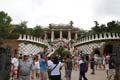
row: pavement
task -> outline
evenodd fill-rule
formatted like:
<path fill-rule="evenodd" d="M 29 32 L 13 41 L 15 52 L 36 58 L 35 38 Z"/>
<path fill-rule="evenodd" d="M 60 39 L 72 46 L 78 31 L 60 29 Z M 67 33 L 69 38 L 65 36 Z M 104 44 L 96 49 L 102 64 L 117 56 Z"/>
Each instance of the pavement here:
<path fill-rule="evenodd" d="M 91 74 L 91 70 L 90 68 L 86 74 L 87 79 L 90 80 L 107 80 L 106 75 L 106 74 L 105 70 L 100 69 L 96 70 L 95 69 L 95 74 L 93 74 L 95 75 Z M 72 70 L 72 75 L 71 80 L 79 80 L 79 70 Z M 66 80 L 65 77 L 65 73 L 64 75 L 65 72 L 63 68 L 62 73 L 62 80 Z M 84 80 L 84 79 L 83 78 L 83 80 Z"/>
<path fill-rule="evenodd" d="M 91 69 L 88 69 L 88 72 L 86 74 L 87 79 L 90 80 L 107 80 L 106 73 L 106 71 L 101 69 L 95 70 L 95 74 L 93 74 L 95 75 L 91 74 Z M 72 73 L 71 80 L 79 80 L 79 70 L 72 70 Z M 62 80 L 66 80 L 65 77 L 65 71 L 64 66 L 61 71 L 62 75 Z M 33 80 L 37 80 L 37 79 L 30 79 Z M 39 78 L 38 80 L 41 80 Z M 84 80 L 83 78 L 82 80 Z M 48 78 L 48 80 L 49 80 L 49 79 Z"/>

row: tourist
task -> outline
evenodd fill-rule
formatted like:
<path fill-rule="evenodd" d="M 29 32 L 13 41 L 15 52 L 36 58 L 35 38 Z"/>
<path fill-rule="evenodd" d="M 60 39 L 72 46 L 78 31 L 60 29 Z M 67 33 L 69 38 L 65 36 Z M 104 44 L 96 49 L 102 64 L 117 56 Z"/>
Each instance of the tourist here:
<path fill-rule="evenodd" d="M 103 63 L 103 58 L 101 54 L 98 58 L 98 61 L 99 69 L 102 69 Z"/>
<path fill-rule="evenodd" d="M 32 72 L 33 77 L 31 78 L 36 80 L 40 79 L 40 71 L 39 60 L 39 56 L 37 55 L 33 56 L 35 57 L 33 61 Z M 34 77 L 35 77 L 35 78 L 34 79 Z"/>
<path fill-rule="evenodd" d="M 76 56 L 74 56 L 73 59 L 73 64 L 74 64 L 73 68 L 76 72 L 78 68 L 77 64 L 78 62 L 78 57 Z"/>
<path fill-rule="evenodd" d="M 97 71 L 98 63 L 98 55 L 96 53 L 94 56 L 95 62 L 95 66 Z"/>
<path fill-rule="evenodd" d="M 105 59 L 105 63 L 106 75 L 107 79 L 109 76 L 109 62 L 110 58 L 109 54 L 107 54 Z"/>
<path fill-rule="evenodd" d="M 50 64 L 54 63 L 52 61 L 52 57 L 48 57 L 48 62 L 47 60 L 48 68 L 48 74 L 49 80 L 50 80 L 51 71 L 50 68 Z"/>
<path fill-rule="evenodd" d="M 65 61 L 65 72 L 66 70 L 65 74 L 66 76 L 65 75 L 66 79 L 67 80 L 71 80 L 72 67 L 72 60 L 69 55 L 68 57 L 67 55 L 67 59 Z"/>
<path fill-rule="evenodd" d="M 14 56 L 11 60 L 11 65 L 12 63 L 11 70 L 11 75 L 13 80 L 16 80 L 17 78 L 18 70 L 19 60 L 17 54 L 15 55 Z"/>
<path fill-rule="evenodd" d="M 47 80 L 48 76 L 47 70 L 48 72 L 47 61 L 46 56 L 43 54 L 41 54 L 41 57 L 39 62 L 40 68 L 40 75 L 41 73 L 40 77 L 41 75 L 41 80 Z"/>
<path fill-rule="evenodd" d="M 104 54 L 102 58 L 103 60 L 103 65 L 102 63 L 103 69 L 104 71 L 106 66 L 106 64 L 105 66 L 106 62 L 106 56 Z"/>
<path fill-rule="evenodd" d="M 60 72 L 62 65 L 63 67 L 63 63 L 60 62 L 57 56 L 56 55 L 53 59 L 53 63 L 47 64 L 50 66 L 51 72 L 50 76 L 50 80 L 61 80 L 61 70 Z"/>
<path fill-rule="evenodd" d="M 109 75 L 109 65 L 110 55 L 108 53 L 106 56 L 106 61 L 105 59 L 106 65 L 106 76 L 108 79 Z"/>
<path fill-rule="evenodd" d="M 40 79 L 40 70 L 39 61 L 39 57 L 40 56 L 36 55 L 35 63 L 36 73 L 36 78 L 39 79 Z"/>
<path fill-rule="evenodd" d="M 90 61 L 90 66 L 92 71 L 91 74 L 95 74 L 95 68 L 94 70 L 95 62 L 94 57 L 92 55 Z"/>
<path fill-rule="evenodd" d="M 32 59 L 32 69 L 31 73 L 32 73 L 31 79 L 34 80 L 35 74 L 35 56 L 33 55 L 31 55 L 29 60 Z"/>
<path fill-rule="evenodd" d="M 84 58 L 82 56 L 79 62 L 79 67 L 80 71 L 79 76 L 79 80 L 83 80 L 81 79 L 84 78 L 84 80 L 88 80 L 85 75 L 86 71 L 86 63 L 84 62 Z"/>
<path fill-rule="evenodd" d="M 109 64 L 106 60 L 106 76 L 108 79 L 109 73 Z"/>
<path fill-rule="evenodd" d="M 109 75 L 108 80 L 112 80 L 110 79 L 115 77 L 115 61 L 112 55 L 110 56 L 109 65 Z M 114 80 L 114 79 L 113 78 L 113 80 Z"/>
<path fill-rule="evenodd" d="M 23 58 L 24 59 L 19 62 L 18 72 L 18 76 L 19 76 L 18 80 L 30 80 L 30 72 L 32 69 L 32 63 L 29 61 L 28 56 L 27 54 L 24 54 Z"/>

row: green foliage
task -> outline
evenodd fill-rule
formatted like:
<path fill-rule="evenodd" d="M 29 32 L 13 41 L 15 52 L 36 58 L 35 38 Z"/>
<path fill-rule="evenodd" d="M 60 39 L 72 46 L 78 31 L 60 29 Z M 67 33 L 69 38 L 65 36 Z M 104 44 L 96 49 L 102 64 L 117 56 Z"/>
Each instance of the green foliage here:
<path fill-rule="evenodd" d="M 91 32 L 94 34 L 98 33 L 111 32 L 120 32 L 120 22 L 118 21 L 113 21 L 109 22 L 105 25 L 106 24 L 96 25 L 93 27 L 92 28 Z"/>
<path fill-rule="evenodd" d="M 12 20 L 10 16 L 6 15 L 8 14 L 2 11 L 0 11 L 0 39 L 3 40 L 1 39 L 6 39 L 10 36 L 8 35 L 11 34 L 12 30 L 11 32 L 12 28 L 10 24 Z"/>
<path fill-rule="evenodd" d="M 87 36 L 88 31 L 86 30 L 80 29 L 78 33 L 78 37 L 77 40 L 78 40 L 82 37 Z"/>
<path fill-rule="evenodd" d="M 111 32 L 116 32 L 120 33 L 120 22 L 118 21 L 113 21 L 109 22 L 106 24 L 102 24 L 100 25 L 97 21 L 93 21 L 95 22 L 95 26 L 91 28 L 92 29 L 88 31 L 82 30 L 78 33 L 78 40 L 82 38 L 83 37 L 95 34 L 103 33 L 107 32 L 108 34 L 108 32 L 113 33 Z"/>
<path fill-rule="evenodd" d="M 62 56 L 71 56 L 70 52 L 68 50 L 64 50 L 62 53 Z"/>
<path fill-rule="evenodd" d="M 23 21 L 18 25 L 16 27 L 17 33 L 20 34 L 27 34 L 27 21 Z"/>
<path fill-rule="evenodd" d="M 39 25 L 37 25 L 37 26 L 33 28 L 33 34 L 32 35 L 36 37 L 42 37 L 44 33 L 44 32 L 41 26 Z"/>
<path fill-rule="evenodd" d="M 69 51 L 64 49 L 63 47 L 60 47 L 55 51 L 55 55 L 59 55 L 63 57 L 66 56 L 71 55 Z"/>
<path fill-rule="evenodd" d="M 9 39 L 17 39 L 18 38 L 20 34 L 28 34 L 28 29 L 30 28 L 27 28 L 27 21 L 22 21 L 20 24 L 16 25 L 12 25 L 12 31 L 9 37 Z"/>
<path fill-rule="evenodd" d="M 64 50 L 64 48 L 60 46 L 55 52 L 56 54 L 61 55 Z"/>
<path fill-rule="evenodd" d="M 27 31 L 28 36 L 29 35 L 33 35 L 33 28 L 28 28 Z"/>

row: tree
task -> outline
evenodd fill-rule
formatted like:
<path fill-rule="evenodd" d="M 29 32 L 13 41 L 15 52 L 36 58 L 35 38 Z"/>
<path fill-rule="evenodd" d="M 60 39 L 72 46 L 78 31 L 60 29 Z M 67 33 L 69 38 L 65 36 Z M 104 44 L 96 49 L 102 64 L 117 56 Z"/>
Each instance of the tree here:
<path fill-rule="evenodd" d="M 27 34 L 27 21 L 23 21 L 17 26 L 17 30 L 18 34 Z"/>
<path fill-rule="evenodd" d="M 83 37 L 88 35 L 88 31 L 86 30 L 80 29 L 78 33 L 78 37 L 77 40 L 78 40 Z"/>
<path fill-rule="evenodd" d="M 12 31 L 10 30 L 12 30 L 12 26 L 10 24 L 12 20 L 10 16 L 8 16 L 8 14 L 2 11 L 0 11 L 0 39 L 8 39 L 9 35 L 9 33 L 10 35 Z"/>
<path fill-rule="evenodd" d="M 80 29 L 78 33 L 78 37 L 82 37 L 86 35 L 87 31 L 87 30 Z"/>
<path fill-rule="evenodd" d="M 33 35 L 33 28 L 28 28 L 27 31 L 28 36 L 29 35 Z"/>
<path fill-rule="evenodd" d="M 61 46 L 55 51 L 55 55 L 58 55 L 62 57 L 69 56 L 71 56 L 71 53 L 63 47 Z"/>
<path fill-rule="evenodd" d="M 101 28 L 100 32 L 107 32 L 107 28 L 105 24 L 101 24 L 103 25 L 100 25 L 100 30 Z"/>
<path fill-rule="evenodd" d="M 41 26 L 39 25 L 37 25 L 37 26 L 33 28 L 33 36 L 38 37 L 42 37 L 44 33 L 44 32 Z"/>
<path fill-rule="evenodd" d="M 12 27 L 12 29 L 8 37 L 8 39 L 18 39 L 19 35 L 16 28 L 18 25 L 11 25 Z"/>
<path fill-rule="evenodd" d="M 107 23 L 107 27 L 109 32 L 120 32 L 120 26 L 119 21 L 112 21 Z"/>
<path fill-rule="evenodd" d="M 100 31 L 99 23 L 96 21 L 94 21 L 95 25 L 96 26 L 92 27 L 93 34 L 94 33 L 99 33 Z"/>
<path fill-rule="evenodd" d="M 118 21 L 113 21 L 115 20 L 112 21 L 107 23 L 106 25 L 104 24 L 99 25 L 96 21 L 95 24 L 95 25 L 96 26 L 92 27 L 92 30 L 88 32 L 91 32 L 93 34 L 99 33 L 110 32 L 120 32 L 120 22 Z"/>

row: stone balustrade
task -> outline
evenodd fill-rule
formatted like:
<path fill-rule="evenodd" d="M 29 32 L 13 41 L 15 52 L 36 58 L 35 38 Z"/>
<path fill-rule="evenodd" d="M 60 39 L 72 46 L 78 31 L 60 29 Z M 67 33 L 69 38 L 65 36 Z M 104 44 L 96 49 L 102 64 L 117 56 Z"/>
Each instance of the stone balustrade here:
<path fill-rule="evenodd" d="M 120 33 L 99 33 L 101 34 L 96 34 L 88 36 L 82 38 L 73 45 L 75 45 L 82 44 L 93 41 L 102 40 L 111 40 L 109 39 L 113 40 L 116 39 L 120 39 Z"/>
<path fill-rule="evenodd" d="M 46 40 L 44 40 L 40 38 L 28 35 L 20 35 L 18 39 L 18 40 L 23 41 L 28 41 L 40 44 L 43 44 L 48 46 L 48 41 Z"/>

